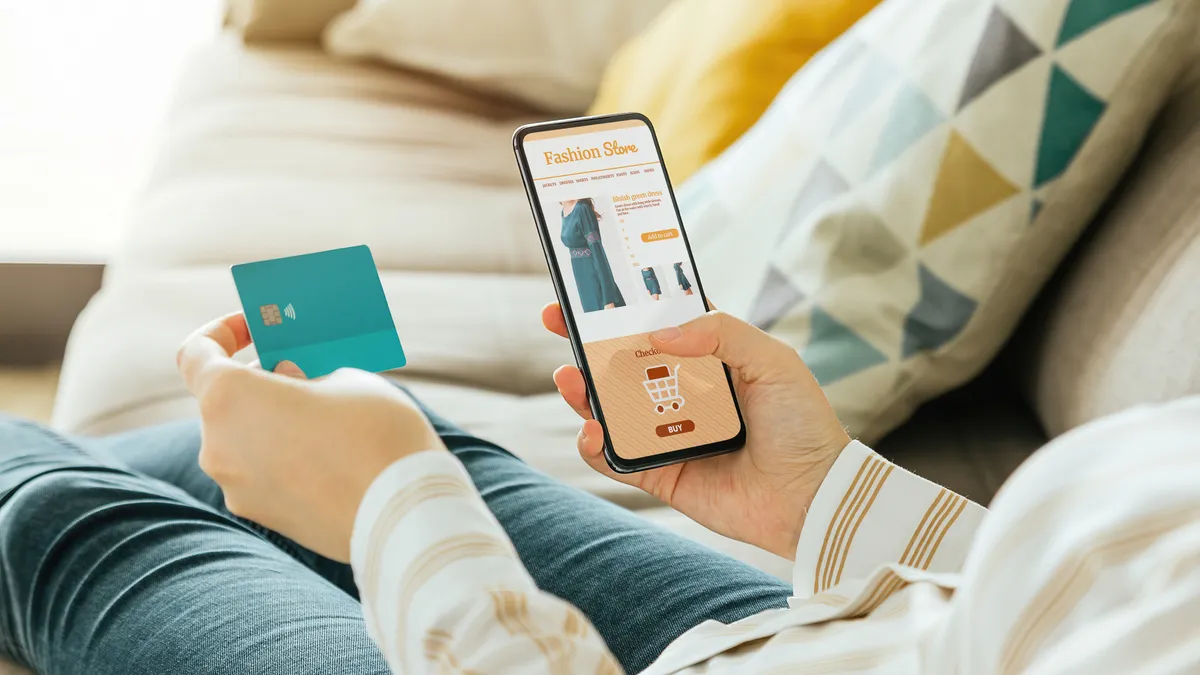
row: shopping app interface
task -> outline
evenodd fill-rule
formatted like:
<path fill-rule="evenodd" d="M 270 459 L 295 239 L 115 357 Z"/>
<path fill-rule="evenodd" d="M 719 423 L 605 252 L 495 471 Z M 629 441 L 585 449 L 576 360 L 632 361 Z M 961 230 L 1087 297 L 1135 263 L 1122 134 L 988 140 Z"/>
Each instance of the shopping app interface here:
<path fill-rule="evenodd" d="M 642 121 L 633 120 L 527 134 L 523 147 L 556 258 L 615 453 L 624 458 L 634 459 L 726 440 L 738 434 L 739 422 L 721 362 L 713 357 L 683 359 L 663 354 L 651 347 L 648 333 L 702 316 L 705 310 L 650 130 Z"/>

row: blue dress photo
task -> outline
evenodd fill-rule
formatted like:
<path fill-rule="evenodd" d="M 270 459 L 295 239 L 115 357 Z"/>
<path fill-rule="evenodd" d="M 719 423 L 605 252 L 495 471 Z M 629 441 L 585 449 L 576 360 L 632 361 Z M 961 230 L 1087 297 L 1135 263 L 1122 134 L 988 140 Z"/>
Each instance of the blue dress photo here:
<path fill-rule="evenodd" d="M 584 312 L 603 310 L 608 305 L 624 308 L 625 302 L 615 280 L 601 238 L 598 219 L 590 199 L 578 200 L 569 213 L 562 214 L 561 242 L 569 249 L 572 270 Z"/>
<path fill-rule="evenodd" d="M 675 262 L 674 267 L 677 281 L 682 290 L 687 291 L 691 289 L 691 284 L 682 269 L 682 262 Z"/>
<path fill-rule="evenodd" d="M 645 285 L 650 295 L 661 295 L 661 288 L 655 272 L 653 268 L 642 268 L 642 274 Z"/>

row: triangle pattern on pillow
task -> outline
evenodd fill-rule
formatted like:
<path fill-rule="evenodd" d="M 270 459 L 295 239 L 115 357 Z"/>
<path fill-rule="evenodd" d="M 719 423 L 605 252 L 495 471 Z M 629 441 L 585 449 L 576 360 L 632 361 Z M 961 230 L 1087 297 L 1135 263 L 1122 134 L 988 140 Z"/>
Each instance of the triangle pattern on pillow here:
<path fill-rule="evenodd" d="M 1117 15 L 1147 4 L 1156 0 L 1073 0 L 1068 8 L 1061 27 L 1056 46 L 1061 46 L 1087 32 Z"/>
<path fill-rule="evenodd" d="M 1001 79 L 1040 55 L 1042 50 L 995 5 L 990 14 L 982 36 L 976 49 L 963 89 L 958 107 L 959 111 Z"/>
<path fill-rule="evenodd" d="M 868 60 L 853 87 L 846 96 L 836 116 L 829 135 L 836 136 L 848 125 L 857 119 L 860 113 L 875 102 L 883 91 L 887 91 L 887 85 L 894 81 L 899 74 L 895 66 L 883 56 L 875 52 L 869 52 Z"/>
<path fill-rule="evenodd" d="M 1106 103 L 1089 92 L 1057 64 L 1051 70 L 1049 86 L 1034 178 L 1034 186 L 1039 187 L 1062 174 L 1085 141 L 1106 108 Z"/>
<path fill-rule="evenodd" d="M 978 304 L 975 300 L 956 290 L 922 264 L 919 268 L 921 296 L 916 304 L 905 318 L 903 333 L 902 355 L 907 358 L 919 352 L 935 350 L 950 341 L 961 332 L 974 313 Z"/>
<path fill-rule="evenodd" d="M 921 231 L 920 242 L 922 246 L 940 237 L 979 213 L 1020 192 L 1020 188 L 1003 176 L 990 164 L 956 131 L 951 131 Z"/>
<path fill-rule="evenodd" d="M 827 386 L 839 380 L 873 366 L 887 362 L 887 357 L 850 328 L 833 317 L 819 306 L 813 306 L 811 316 L 810 340 L 800 356 L 822 386 Z"/>
<path fill-rule="evenodd" d="M 911 83 L 906 83 L 897 96 L 889 118 L 885 126 L 871 162 L 871 174 L 890 163 L 917 141 L 938 126 L 945 118 L 926 93 Z"/>
<path fill-rule="evenodd" d="M 819 206 L 835 196 L 846 192 L 850 187 L 849 182 L 834 168 L 824 158 L 820 158 L 814 166 L 803 186 L 795 198 L 787 219 L 779 237 L 780 242 L 785 239 Z"/>
<path fill-rule="evenodd" d="M 792 284 L 780 270 L 772 265 L 768 265 L 766 276 L 749 312 L 748 321 L 763 330 L 768 330 L 805 298 L 804 294 Z"/>

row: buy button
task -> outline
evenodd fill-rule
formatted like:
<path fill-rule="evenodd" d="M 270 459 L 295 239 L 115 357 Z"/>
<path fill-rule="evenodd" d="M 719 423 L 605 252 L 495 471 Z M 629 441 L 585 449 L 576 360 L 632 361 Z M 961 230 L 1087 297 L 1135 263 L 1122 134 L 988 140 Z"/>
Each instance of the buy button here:
<path fill-rule="evenodd" d="M 682 420 L 682 421 L 656 426 L 656 434 L 660 437 L 667 437 L 694 431 L 695 427 L 695 423 L 691 420 Z"/>

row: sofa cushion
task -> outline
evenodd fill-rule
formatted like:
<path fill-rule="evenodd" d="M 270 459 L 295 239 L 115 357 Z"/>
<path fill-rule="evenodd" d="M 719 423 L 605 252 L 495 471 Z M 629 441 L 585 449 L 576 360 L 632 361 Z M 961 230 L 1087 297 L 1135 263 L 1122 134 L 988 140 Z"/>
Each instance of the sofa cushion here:
<path fill-rule="evenodd" d="M 331 22 L 323 39 L 328 50 L 337 56 L 353 58 L 376 58 L 399 66 L 437 73 L 482 90 L 509 95 L 544 109 L 579 115 L 593 100 L 606 63 L 619 46 L 646 26 L 669 0 L 605 0 L 601 2 L 575 2 L 559 0 L 438 0 L 434 3 L 408 0 L 378 0 L 360 3 Z"/>
<path fill-rule="evenodd" d="M 375 67 L 337 64 L 314 49 L 243 49 L 235 40 L 225 39 L 203 51 L 185 74 L 152 175 L 111 262 L 114 276 L 135 270 L 184 268 L 204 264 L 226 264 L 362 243 L 370 244 L 380 269 L 447 270 L 462 273 L 544 273 L 545 265 L 512 155 L 510 139 L 513 126 L 528 119 L 520 109 L 464 93 L 430 78 Z"/>
<path fill-rule="evenodd" d="M 1090 420 L 1142 403 L 1168 400 L 1200 392 L 1200 236 L 1200 34 L 1190 76 L 1157 121 L 1147 145 L 1116 194 L 1025 323 L 1018 340 L 1023 356 L 1017 372 L 1025 374 L 1024 389 L 1050 435 L 1057 435 Z"/>
<path fill-rule="evenodd" d="M 675 0 L 646 30 L 621 48 L 609 63 L 589 115 L 637 111 L 653 120 L 665 163 L 675 183 L 680 183 L 722 152 L 754 124 L 791 76 L 807 61 L 877 4 L 879 0 L 788 0 L 762 3 L 721 0 Z"/>
<path fill-rule="evenodd" d="M 680 203 L 707 286 L 721 289 L 721 307 L 750 318 L 796 347 L 818 378 L 842 420 L 855 433 L 871 443 L 904 420 L 919 404 L 976 376 L 999 350 L 1031 301 L 1115 185 L 1185 65 L 1200 17 L 1200 4 L 1186 0 L 1047 4 L 1040 1 L 888 0 L 797 73 L 758 123 L 723 155 L 707 165 L 680 189 Z"/>
<path fill-rule="evenodd" d="M 226 0 L 226 23 L 241 32 L 247 43 L 294 42 L 317 44 L 326 25 L 338 14 L 354 6 L 356 0 Z"/>

